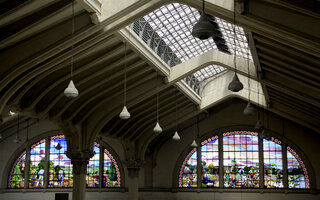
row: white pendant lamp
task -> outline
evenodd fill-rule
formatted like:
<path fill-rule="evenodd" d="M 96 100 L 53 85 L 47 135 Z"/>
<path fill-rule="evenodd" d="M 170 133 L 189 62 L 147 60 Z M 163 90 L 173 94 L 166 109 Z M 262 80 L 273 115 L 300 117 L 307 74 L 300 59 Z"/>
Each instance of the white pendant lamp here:
<path fill-rule="evenodd" d="M 157 122 L 153 130 L 154 132 L 158 134 L 162 132 L 162 128 L 160 126 L 159 122 Z"/>
<path fill-rule="evenodd" d="M 176 103 L 175 108 L 176 106 L 175 111 L 175 121 L 176 125 L 175 123 L 176 127 L 176 130 L 174 136 L 173 135 L 172 139 L 177 141 L 180 140 L 180 137 L 177 131 L 178 127 L 177 120 L 177 111 L 178 113 L 177 106 L 177 102 L 178 104 L 177 99 L 177 90 L 175 94 L 176 100 L 175 105 Z"/>
<path fill-rule="evenodd" d="M 195 140 L 194 139 L 191 145 L 191 147 L 197 147 L 198 146 Z"/>
<path fill-rule="evenodd" d="M 180 140 L 180 137 L 177 131 L 175 131 L 175 133 L 173 137 L 172 138 L 172 139 L 177 141 Z"/>
<path fill-rule="evenodd" d="M 74 98 L 78 96 L 79 94 L 79 93 L 74 84 L 72 80 L 73 67 L 74 57 L 74 40 L 73 42 L 74 36 L 74 0 L 72 2 L 72 39 L 71 54 L 72 52 L 71 59 L 71 71 L 70 76 L 71 74 L 71 79 L 69 83 L 67 88 L 64 91 L 64 95 L 69 98 Z"/>
<path fill-rule="evenodd" d="M 234 23 L 233 28 L 234 36 L 233 40 L 234 44 L 234 62 L 235 72 L 234 76 L 232 80 L 228 86 L 228 90 L 232 91 L 233 92 L 238 92 L 243 89 L 243 85 L 240 81 L 237 74 L 236 59 L 236 53 L 237 49 L 236 42 L 236 32 L 235 28 L 236 24 L 236 16 L 235 11 L 236 13 L 235 4 L 236 6 L 235 0 L 234 1 Z"/>
<path fill-rule="evenodd" d="M 158 81 L 158 71 L 157 73 L 157 121 L 155 126 L 153 130 L 154 132 L 158 134 L 162 132 L 162 129 L 159 123 L 159 96 Z"/>
<path fill-rule="evenodd" d="M 124 43 L 125 47 L 125 61 L 124 76 L 124 106 L 120 114 L 119 115 L 120 118 L 124 120 L 129 119 L 131 116 L 126 106 L 126 75 L 127 59 L 127 50 L 126 43 Z"/>

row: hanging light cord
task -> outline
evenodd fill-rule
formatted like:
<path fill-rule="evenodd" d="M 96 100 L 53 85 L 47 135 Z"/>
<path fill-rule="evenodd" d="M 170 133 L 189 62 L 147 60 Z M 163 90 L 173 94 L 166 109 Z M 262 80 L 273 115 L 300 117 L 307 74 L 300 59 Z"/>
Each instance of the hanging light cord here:
<path fill-rule="evenodd" d="M 249 103 L 250 101 L 251 92 L 250 88 L 251 90 L 250 83 L 250 63 L 249 56 L 249 52 L 250 50 L 248 45 L 247 51 L 247 55 L 248 61 L 247 59 L 248 62 L 247 63 L 248 67 L 247 65 L 248 75 L 248 85 L 249 95 L 248 93 Z M 248 36 L 248 44 L 249 42 L 249 34 Z"/>
<path fill-rule="evenodd" d="M 234 19 L 234 23 L 233 27 L 234 35 L 233 41 L 234 39 L 234 60 L 235 74 L 237 70 L 236 67 L 236 49 L 237 51 L 236 42 L 236 28 L 235 30 L 236 22 L 236 11 L 235 9 L 236 5 L 235 0 L 234 1 L 234 17 L 233 15 Z"/>
<path fill-rule="evenodd" d="M 19 136 L 19 132 L 20 126 L 19 128 L 20 120 L 20 116 L 18 112 L 18 119 L 17 132 L 17 136 Z"/>
<path fill-rule="evenodd" d="M 260 90 L 259 83 L 259 77 L 257 82 L 258 92 L 258 120 L 260 120 L 260 111 L 259 113 L 260 109 L 259 98 L 260 93 L 259 95 L 259 88 Z"/>
<path fill-rule="evenodd" d="M 159 122 L 159 93 L 158 82 L 159 76 L 158 78 L 159 75 L 157 70 L 157 81 L 156 85 L 157 95 L 157 122 Z"/>
<path fill-rule="evenodd" d="M 203 12 L 204 14 L 205 6 L 205 1 L 203 0 Z"/>
<path fill-rule="evenodd" d="M 177 111 L 178 113 L 177 104 L 177 98 L 178 94 L 177 96 L 177 90 L 175 94 L 176 99 L 175 106 L 175 117 L 176 121 L 175 119 L 176 131 L 177 131 L 178 124 L 177 126 L 178 123 L 177 122 Z"/>
<path fill-rule="evenodd" d="M 125 61 L 124 76 L 124 107 L 126 104 L 126 79 L 127 73 L 126 75 L 127 61 L 127 47 L 126 42 L 124 43 L 125 47 Z"/>
<path fill-rule="evenodd" d="M 28 142 L 29 130 L 29 120 L 31 119 L 28 119 L 27 122 L 27 135 L 26 142 Z"/>
<path fill-rule="evenodd" d="M 74 56 L 74 0 L 72 0 L 72 40 L 71 51 L 72 55 L 71 58 L 71 72 L 70 74 L 72 79 L 73 74 L 73 70 Z"/>

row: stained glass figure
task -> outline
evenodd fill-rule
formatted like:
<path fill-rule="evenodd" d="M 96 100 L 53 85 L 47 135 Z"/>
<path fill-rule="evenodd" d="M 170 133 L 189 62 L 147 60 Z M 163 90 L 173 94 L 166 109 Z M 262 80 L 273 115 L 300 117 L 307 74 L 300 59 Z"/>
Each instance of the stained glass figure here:
<path fill-rule="evenodd" d="M 232 132 L 224 133 L 223 141 L 224 179 L 224 188 L 259 188 L 259 159 L 258 142 L 258 138 L 257 133 L 244 131 L 238 131 Z"/>
<path fill-rule="evenodd" d="M 24 188 L 24 181 L 25 181 L 24 177 L 26 161 L 26 151 L 22 152 L 24 153 L 21 153 L 14 163 L 13 166 L 10 171 L 8 182 L 8 187 L 11 188 Z"/>
<path fill-rule="evenodd" d="M 190 187 L 192 188 L 197 187 L 197 150 L 195 147 L 187 156 L 183 162 L 183 163 L 180 170 L 179 179 L 179 187 Z"/>
<path fill-rule="evenodd" d="M 30 153 L 30 157 L 29 176 L 29 188 L 41 188 L 44 186 L 45 160 L 45 141 L 47 140 L 43 139 L 31 146 Z"/>
<path fill-rule="evenodd" d="M 202 169 L 201 178 L 201 187 L 219 187 L 219 157 L 218 140 L 218 136 L 217 136 L 210 138 L 201 143 L 202 147 L 201 148 L 201 171 Z"/>
<path fill-rule="evenodd" d="M 71 160 L 66 156 L 65 151 L 67 151 L 67 144 L 64 135 L 60 135 L 56 136 L 50 137 L 50 143 L 49 164 L 49 178 L 48 187 L 72 187 L 73 182 L 73 178 Z M 61 147 L 62 148 L 56 148 L 59 143 Z"/>
<path fill-rule="evenodd" d="M 87 166 L 87 172 L 86 181 L 87 187 L 94 188 L 100 187 L 99 186 L 100 178 L 99 174 L 100 168 L 99 170 L 100 164 L 99 166 L 100 158 L 100 145 L 96 143 L 94 145 L 94 149 L 93 149 L 95 154 L 94 155 L 89 161 L 88 165 Z"/>
<path fill-rule="evenodd" d="M 287 147 L 287 153 L 288 181 L 288 187 L 291 188 L 308 189 L 310 188 L 309 175 L 304 163 L 300 157 L 291 147 Z"/>
<path fill-rule="evenodd" d="M 103 180 L 103 186 L 106 187 L 120 187 L 121 182 L 120 173 L 119 167 L 117 163 L 113 157 L 107 149 L 104 149 L 104 160 L 103 165 L 104 163 Z"/>
<path fill-rule="evenodd" d="M 283 182 L 283 171 L 282 154 L 282 150 L 281 141 L 272 137 L 271 136 L 271 140 L 269 140 L 263 139 L 263 144 L 264 164 L 264 187 L 267 188 L 282 188 L 284 187 Z"/>

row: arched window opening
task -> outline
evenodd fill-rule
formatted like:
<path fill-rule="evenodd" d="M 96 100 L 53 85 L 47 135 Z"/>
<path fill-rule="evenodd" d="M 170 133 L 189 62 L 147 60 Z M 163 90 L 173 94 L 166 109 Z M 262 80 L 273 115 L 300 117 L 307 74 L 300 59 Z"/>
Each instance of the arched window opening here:
<path fill-rule="evenodd" d="M 264 166 L 264 187 L 267 188 L 282 188 L 284 187 L 283 180 L 283 163 L 282 150 L 281 141 L 272 137 L 271 140 L 269 140 L 263 139 L 263 144 Z"/>
<path fill-rule="evenodd" d="M 42 188 L 44 185 L 45 156 L 45 150 L 46 152 L 45 144 L 46 140 L 44 139 L 36 143 L 31 146 L 30 151 L 30 156 L 29 175 L 29 188 Z"/>
<path fill-rule="evenodd" d="M 211 187 L 222 188 L 275 188 L 310 189 L 309 173 L 304 163 L 299 155 L 290 147 L 283 144 L 280 140 L 273 137 L 269 139 L 262 139 L 258 137 L 258 133 L 249 131 L 235 131 L 221 134 L 222 138 L 217 135 L 209 138 L 201 142 L 201 146 L 192 149 L 185 158 L 179 169 L 179 179 L 178 186 L 192 188 L 207 188 Z M 196 177 L 201 177 L 200 181 Z M 199 171 L 196 169 L 202 167 Z M 201 185 L 197 185 L 198 181 Z"/>
<path fill-rule="evenodd" d="M 50 143 L 49 164 L 49 178 L 48 187 L 72 187 L 73 183 L 73 179 L 72 168 L 71 160 L 67 157 L 65 153 L 67 150 L 67 143 L 65 138 L 64 135 L 58 135 L 56 136 L 50 137 Z"/>
<path fill-rule="evenodd" d="M 210 138 L 201 143 L 201 165 L 202 169 L 201 178 L 202 182 L 201 183 L 201 187 L 219 187 L 219 157 L 218 140 L 218 136 L 217 136 Z"/>
<path fill-rule="evenodd" d="M 14 163 L 10 171 L 8 184 L 8 188 L 24 188 L 24 184 L 25 180 L 24 178 L 25 176 L 26 158 L 26 151 L 25 151 L 21 153 Z"/>
<path fill-rule="evenodd" d="M 30 151 L 23 151 L 15 161 L 10 169 L 10 172 L 8 178 L 8 188 L 24 188 L 26 182 L 28 187 L 29 188 L 42 188 L 46 187 L 53 188 L 65 188 L 73 186 L 73 168 L 70 160 L 66 155 L 67 147 L 67 143 L 64 135 L 56 135 L 41 140 L 35 143 L 30 146 Z M 121 179 L 119 165 L 110 152 L 99 144 L 95 142 L 93 149 L 95 153 L 93 157 L 88 161 L 86 181 L 88 188 L 115 187 L 121 187 Z M 26 167 L 28 165 L 29 173 L 25 175 Z"/>
<path fill-rule="evenodd" d="M 186 157 L 184 160 L 180 170 L 179 179 L 179 187 L 197 187 L 197 148 L 195 148 L 191 150 L 191 151 Z"/>
<path fill-rule="evenodd" d="M 229 188 L 259 188 L 259 159 L 258 142 L 258 138 L 257 133 L 251 132 L 242 131 L 240 132 L 230 132 L 223 134 L 223 143 L 224 177 L 224 187 Z"/>
<path fill-rule="evenodd" d="M 291 188 L 305 188 L 309 189 L 310 187 L 309 175 L 304 163 L 300 157 L 291 147 L 287 147 L 287 153 L 288 179 L 288 187 Z"/>

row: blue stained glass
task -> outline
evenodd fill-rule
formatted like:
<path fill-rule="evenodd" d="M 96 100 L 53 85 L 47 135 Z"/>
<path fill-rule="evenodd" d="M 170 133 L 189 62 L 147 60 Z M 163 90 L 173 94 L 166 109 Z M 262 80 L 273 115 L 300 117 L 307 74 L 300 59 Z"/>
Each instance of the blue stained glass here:
<path fill-rule="evenodd" d="M 197 152 L 195 147 L 189 154 L 188 154 L 184 161 L 180 171 L 179 178 L 179 187 L 197 187 Z"/>
<path fill-rule="evenodd" d="M 302 167 L 296 157 L 289 151 L 287 151 L 287 157 L 288 175 L 288 184 L 289 188 L 306 188 L 306 182 L 303 168 Z"/>
<path fill-rule="evenodd" d="M 98 144 L 95 144 L 93 149 L 95 154 L 94 155 L 89 161 L 88 165 L 87 166 L 87 172 L 86 181 L 87 187 L 91 187 L 94 188 L 99 187 L 100 181 L 100 175 L 99 171 L 100 171 L 99 167 L 100 167 L 99 163 L 100 159 L 100 149 Z"/>
<path fill-rule="evenodd" d="M 204 145 L 201 148 L 201 187 L 219 187 L 219 158 L 218 141 L 217 137 L 217 136 L 204 141 Z"/>
<path fill-rule="evenodd" d="M 44 186 L 45 160 L 45 142 L 46 140 L 44 139 L 31 146 L 30 153 L 30 157 L 29 176 L 29 188 L 41 188 Z"/>

